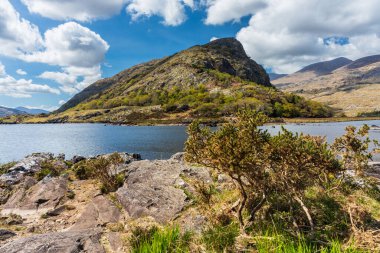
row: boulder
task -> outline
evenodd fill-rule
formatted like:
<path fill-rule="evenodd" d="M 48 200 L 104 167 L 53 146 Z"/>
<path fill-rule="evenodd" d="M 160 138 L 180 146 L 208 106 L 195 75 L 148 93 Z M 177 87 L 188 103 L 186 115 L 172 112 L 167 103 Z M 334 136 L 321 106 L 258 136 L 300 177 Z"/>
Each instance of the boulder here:
<path fill-rule="evenodd" d="M 119 209 L 108 199 L 102 195 L 100 195 L 93 198 L 92 200 L 87 206 L 77 221 L 69 230 L 79 230 L 84 229 L 93 228 L 106 225 L 107 223 L 111 223 L 118 222 L 120 218 L 121 214 Z"/>
<path fill-rule="evenodd" d="M 71 159 L 71 162 L 74 164 L 81 162 L 80 161 L 86 160 L 86 158 L 82 156 L 76 155 Z"/>
<path fill-rule="evenodd" d="M 157 222 L 164 223 L 176 218 L 180 211 L 184 209 L 189 204 L 188 199 L 184 191 L 188 186 L 180 176 L 183 175 L 205 181 L 210 181 L 211 179 L 207 170 L 203 168 L 198 168 L 186 166 L 181 160 L 180 155 L 178 155 L 168 160 L 162 160 L 150 161 L 146 160 L 133 162 L 125 168 L 126 178 L 123 187 L 119 188 L 116 194 L 119 201 L 132 218 L 138 218 L 146 216 L 152 216 Z"/>
<path fill-rule="evenodd" d="M 17 235 L 13 232 L 8 230 L 2 229 L 0 229 L 0 241 L 3 241 L 8 239 L 14 236 L 15 236 Z"/>
<path fill-rule="evenodd" d="M 24 185 L 17 190 L 8 200 L 2 207 L 1 213 L 4 214 L 14 213 L 23 216 L 27 216 L 30 214 L 38 214 L 45 213 L 50 210 L 56 208 L 60 204 L 62 204 L 64 198 L 68 190 L 66 177 L 45 177 L 44 179 L 35 184 L 29 188 L 27 186 L 31 185 Z"/>
<path fill-rule="evenodd" d="M 27 156 L 12 167 L 8 170 L 8 172 L 0 176 L 0 183 L 2 184 L 13 185 L 18 183 L 26 176 L 24 175 L 29 175 L 34 173 L 40 170 L 42 162 L 48 160 L 52 160 L 54 157 L 52 153 L 34 153 L 34 154 Z"/>
<path fill-rule="evenodd" d="M 100 242 L 101 234 L 101 230 L 97 229 L 93 229 L 91 230 L 57 232 L 45 234 L 36 235 L 24 238 L 19 239 L 9 242 L 3 246 L 0 247 L 0 252 L 15 253 L 67 253 L 92 252 L 101 253 L 105 251 Z"/>

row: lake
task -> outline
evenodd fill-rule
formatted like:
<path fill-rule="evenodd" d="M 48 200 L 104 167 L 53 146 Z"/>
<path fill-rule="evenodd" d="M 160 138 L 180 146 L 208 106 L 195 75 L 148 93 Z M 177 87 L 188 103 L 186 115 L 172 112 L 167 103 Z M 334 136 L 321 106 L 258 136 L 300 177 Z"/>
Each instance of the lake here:
<path fill-rule="evenodd" d="M 27 125 L 22 124 L 18 125 L 0 125 L 0 163 L 18 160 L 29 154 L 36 152 L 51 152 L 56 154 L 64 153 L 68 159 L 75 155 L 91 156 L 118 151 L 122 152 L 137 153 L 141 154 L 143 159 L 167 159 L 174 153 L 182 151 L 187 137 L 185 126 L 120 126 L 97 124 L 35 124 Z M 346 126 L 351 125 L 360 127 L 364 124 L 373 125 L 380 125 L 380 120 L 375 121 L 338 122 L 326 123 L 290 124 L 284 125 L 288 130 L 296 132 L 302 132 L 308 134 L 326 136 L 329 143 L 338 136 L 342 135 Z M 280 125 L 264 127 L 272 133 L 277 133 L 281 127 Z M 380 140 L 380 131 L 374 131 L 370 130 L 370 138 Z M 376 160 L 380 160 L 380 156 L 376 155 Z"/>

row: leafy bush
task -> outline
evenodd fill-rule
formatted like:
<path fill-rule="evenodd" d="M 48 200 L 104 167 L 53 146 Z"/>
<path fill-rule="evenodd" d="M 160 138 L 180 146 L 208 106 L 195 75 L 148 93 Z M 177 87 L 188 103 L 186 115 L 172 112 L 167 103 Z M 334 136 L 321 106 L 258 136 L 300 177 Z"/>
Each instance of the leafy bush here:
<path fill-rule="evenodd" d="M 96 159 L 90 160 L 86 162 L 87 171 L 90 171 L 94 177 L 98 179 L 102 184 L 101 190 L 105 193 L 112 192 L 116 191 L 119 187 L 121 187 L 124 181 L 124 174 L 117 174 L 117 166 L 123 163 L 123 159 L 118 153 L 114 153 L 108 157 L 100 157 Z"/>
<path fill-rule="evenodd" d="M 41 163 L 41 170 L 38 171 L 35 175 L 36 179 L 39 181 L 46 177 L 47 176 L 56 177 L 60 175 L 61 175 L 62 172 L 66 170 L 66 167 L 59 164 L 54 163 L 54 161 L 46 160 Z"/>
<path fill-rule="evenodd" d="M 307 187 L 321 183 L 321 179 L 328 179 L 330 174 L 334 174 L 341 169 L 335 157 L 324 140 L 302 135 L 294 134 L 284 129 L 277 136 L 273 136 L 260 128 L 269 119 L 262 113 L 249 110 L 238 112 L 237 119 L 224 125 L 214 132 L 209 128 L 200 126 L 199 121 L 192 124 L 188 128 L 189 137 L 186 143 L 186 159 L 191 162 L 195 162 L 215 169 L 230 176 L 237 184 L 241 195 L 241 199 L 238 211 L 239 224 L 244 227 L 245 223 L 242 211 L 247 210 L 249 214 L 248 225 L 252 225 L 255 219 L 256 214 L 267 201 L 277 201 L 270 195 L 279 195 L 295 201 L 302 207 L 310 223 L 310 229 L 314 227 L 311 215 L 303 200 L 304 192 Z M 249 197 L 257 204 L 249 209 L 247 203 Z"/>
<path fill-rule="evenodd" d="M 333 150 L 341 157 L 343 165 L 346 169 L 351 169 L 355 171 L 359 175 L 363 175 L 365 170 L 368 169 L 368 160 L 372 159 L 372 155 L 369 149 L 369 145 L 372 141 L 368 137 L 369 126 L 365 125 L 357 130 L 355 126 L 350 126 L 346 127 L 346 133 L 342 137 L 336 138 L 332 146 Z M 377 141 L 373 141 L 375 145 L 379 145 Z"/>

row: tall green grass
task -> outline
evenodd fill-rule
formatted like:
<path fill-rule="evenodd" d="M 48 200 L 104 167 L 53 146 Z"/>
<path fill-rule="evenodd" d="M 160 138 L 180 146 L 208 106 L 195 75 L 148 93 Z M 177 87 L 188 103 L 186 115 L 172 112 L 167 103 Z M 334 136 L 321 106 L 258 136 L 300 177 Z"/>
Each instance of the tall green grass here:
<path fill-rule="evenodd" d="M 273 252 L 278 253 L 332 253 L 363 253 L 368 252 L 356 249 L 352 247 L 345 248 L 339 241 L 332 241 L 327 245 L 323 246 L 315 244 L 309 243 L 301 236 L 296 240 L 290 238 L 283 235 L 270 233 L 266 233 L 264 236 L 260 236 L 256 237 L 256 248 L 259 253 L 269 253 Z"/>
<path fill-rule="evenodd" d="M 156 228 L 142 235 L 139 239 L 132 242 L 132 253 L 180 253 L 189 252 L 189 244 L 191 237 L 191 235 L 188 231 L 181 235 L 180 231 L 178 227 L 169 227 L 160 230 Z"/>

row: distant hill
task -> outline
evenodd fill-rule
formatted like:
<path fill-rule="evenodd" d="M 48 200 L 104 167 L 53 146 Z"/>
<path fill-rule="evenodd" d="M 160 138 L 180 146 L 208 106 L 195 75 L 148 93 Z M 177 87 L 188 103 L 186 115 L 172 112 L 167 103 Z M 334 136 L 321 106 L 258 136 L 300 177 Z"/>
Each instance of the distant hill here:
<path fill-rule="evenodd" d="M 361 113 L 366 113 L 380 110 L 380 54 L 361 58 L 354 61 L 344 58 L 338 58 L 332 61 L 313 64 L 306 67 L 292 74 L 282 78 L 277 79 L 272 82 L 275 86 L 285 91 L 301 95 L 309 99 L 320 102 L 326 103 L 334 107 L 342 109 L 348 116 L 355 116 Z"/>
<path fill-rule="evenodd" d="M 297 73 L 313 72 L 317 74 L 318 75 L 323 75 L 328 74 L 335 70 L 339 68 L 347 65 L 353 62 L 352 60 L 342 57 L 328 61 L 320 62 L 309 65 L 296 72 Z"/>
<path fill-rule="evenodd" d="M 23 107 L 16 107 L 15 109 L 26 113 L 31 115 L 46 114 L 50 113 L 50 112 L 45 110 L 39 109 L 34 109 Z"/>
<path fill-rule="evenodd" d="M 268 73 L 270 80 L 273 81 L 280 78 L 287 76 L 287 74 L 282 74 L 272 73 Z"/>
<path fill-rule="evenodd" d="M 5 107 L 0 106 L 0 117 L 5 117 L 13 115 L 23 115 L 28 114 L 24 112 L 19 110 Z"/>
<path fill-rule="evenodd" d="M 219 121 L 226 117 L 231 117 L 242 107 L 250 107 L 261 110 L 274 117 L 320 117 L 329 116 L 333 113 L 330 108 L 278 90 L 271 85 L 269 77 L 264 68 L 248 57 L 241 43 L 232 37 L 213 41 L 204 45 L 198 45 L 164 58 L 137 65 L 123 71 L 112 77 L 97 81 L 76 95 L 55 112 L 47 117 L 34 118 L 33 121 L 54 122 L 101 122 L 141 124 L 170 123 L 185 123 L 197 118 L 209 121 Z"/>

